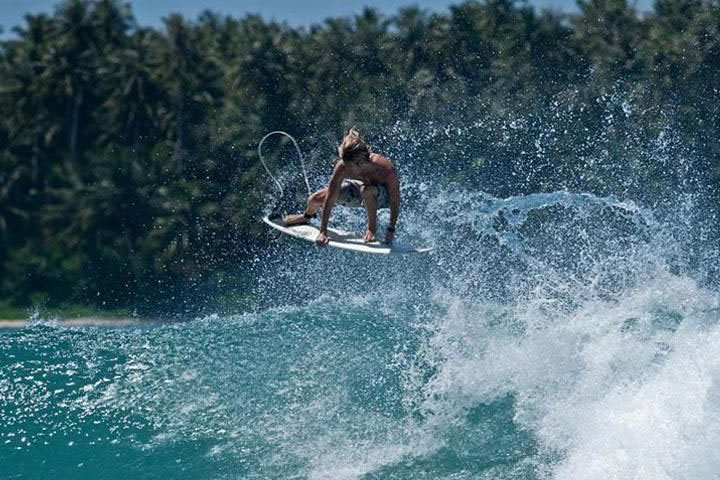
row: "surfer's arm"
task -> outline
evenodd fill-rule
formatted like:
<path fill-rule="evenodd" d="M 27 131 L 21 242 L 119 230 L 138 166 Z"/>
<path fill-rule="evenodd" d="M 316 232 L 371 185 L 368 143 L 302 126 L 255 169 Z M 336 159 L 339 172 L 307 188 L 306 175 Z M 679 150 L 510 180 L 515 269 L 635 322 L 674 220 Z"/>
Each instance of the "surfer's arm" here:
<path fill-rule="evenodd" d="M 386 236 L 386 243 L 392 243 L 394 235 L 395 228 L 399 214 L 400 206 L 400 193 L 399 182 L 396 175 L 394 176 L 387 182 L 386 187 L 388 191 L 390 203 L 390 221 Z"/>
<path fill-rule="evenodd" d="M 344 165 L 340 161 L 334 169 L 330 179 L 325 200 L 322 209 L 320 232 L 317 239 L 317 243 L 326 244 L 327 242 L 327 228 L 331 211 L 338 197 L 341 185 L 344 178 Z"/>

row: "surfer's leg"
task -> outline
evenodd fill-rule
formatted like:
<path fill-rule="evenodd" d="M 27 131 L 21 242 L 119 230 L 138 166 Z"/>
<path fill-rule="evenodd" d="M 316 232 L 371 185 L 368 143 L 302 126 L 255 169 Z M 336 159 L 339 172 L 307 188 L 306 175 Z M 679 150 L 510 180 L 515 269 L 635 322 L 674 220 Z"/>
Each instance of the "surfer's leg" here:
<path fill-rule="evenodd" d="M 377 216 L 377 187 L 369 185 L 363 185 L 361 188 L 361 193 L 364 205 L 366 209 L 368 218 L 367 230 L 364 239 L 365 242 L 372 242 L 376 240 L 375 236 Z"/>
<path fill-rule="evenodd" d="M 324 204 L 327 194 L 327 188 L 324 188 L 315 192 L 308 197 L 306 209 L 305 209 L 304 213 L 288 215 L 283 218 L 283 220 L 286 226 L 306 224 Z"/>

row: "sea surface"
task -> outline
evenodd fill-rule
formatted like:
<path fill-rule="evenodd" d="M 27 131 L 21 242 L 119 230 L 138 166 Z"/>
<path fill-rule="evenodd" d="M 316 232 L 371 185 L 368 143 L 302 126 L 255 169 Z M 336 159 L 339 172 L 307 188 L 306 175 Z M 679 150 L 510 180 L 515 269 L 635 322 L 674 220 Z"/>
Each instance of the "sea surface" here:
<path fill-rule="evenodd" d="M 253 254 L 258 309 L 122 328 L 64 327 L 56 318 L 36 318 L 29 328 L 0 331 L 0 479 L 433 479 L 711 479 L 720 477 L 720 291 L 711 272 L 719 256 L 692 217 L 698 208 L 688 201 L 669 217 L 629 198 L 601 197 L 586 193 L 555 192 L 499 199 L 483 193 L 452 189 L 429 192 L 424 182 L 403 185 L 407 196 L 397 240 L 436 247 L 428 255 L 377 257 L 314 247 L 307 243 L 268 234 L 268 249 Z M 363 214 L 337 208 L 333 222 L 362 229 Z"/>

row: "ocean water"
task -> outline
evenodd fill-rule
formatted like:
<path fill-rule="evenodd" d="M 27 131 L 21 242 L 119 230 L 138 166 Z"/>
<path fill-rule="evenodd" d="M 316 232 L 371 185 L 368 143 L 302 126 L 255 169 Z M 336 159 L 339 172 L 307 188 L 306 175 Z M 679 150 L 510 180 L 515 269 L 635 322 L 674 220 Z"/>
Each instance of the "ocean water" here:
<path fill-rule="evenodd" d="M 711 241 L 699 248 L 691 213 L 697 209 L 689 202 L 671 219 L 629 199 L 560 192 L 499 199 L 483 193 L 452 189 L 432 191 L 423 182 L 403 185 L 408 198 L 397 240 L 436 246 L 432 254 L 382 258 L 312 247 L 303 242 L 269 236 L 269 247 L 254 258 L 258 310 L 126 328 L 63 327 L 54 319 L 37 319 L 30 328 L 0 331 L 0 478 L 7 479 L 417 479 L 709 479 L 720 477 L 720 297 L 711 273 L 718 257 Z M 363 213 L 337 209 L 333 221 L 361 229 Z"/>

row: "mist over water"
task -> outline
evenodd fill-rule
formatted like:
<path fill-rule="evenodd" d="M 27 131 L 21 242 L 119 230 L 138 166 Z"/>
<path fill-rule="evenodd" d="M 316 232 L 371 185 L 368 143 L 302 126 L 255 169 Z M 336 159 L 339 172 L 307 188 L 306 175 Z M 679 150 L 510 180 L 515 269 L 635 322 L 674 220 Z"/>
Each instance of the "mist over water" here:
<path fill-rule="evenodd" d="M 306 243 L 268 235 L 268 248 L 252 255 L 258 309 L 248 313 L 212 315 L 187 322 L 120 329 L 66 328 L 44 318 L 28 329 L 0 333 L 0 462 L 6 478 L 46 478 L 48 474 L 70 478 L 186 478 L 435 479 L 714 478 L 720 470 L 720 289 L 717 283 L 718 243 L 706 223 L 713 216 L 687 159 L 657 138 L 628 138 L 628 153 L 653 156 L 678 178 L 677 190 L 643 195 L 643 178 L 628 176 L 625 190 L 610 195 L 592 187 L 501 196 L 475 177 L 448 182 L 414 168 L 412 159 L 424 141 L 480 141 L 478 125 L 510 144 L 527 141 L 553 163 L 553 144 L 568 116 L 545 125 L 544 136 L 524 140 L 531 118 L 506 123 L 490 118 L 461 130 L 430 128 L 413 131 L 398 123 L 379 144 L 399 164 L 404 200 L 397 241 L 436 247 L 432 254 L 383 258 L 309 247 Z M 331 222 L 358 230 L 363 229 L 364 213 L 336 208 Z M 616 158 L 599 147 L 606 168 L 625 169 L 632 158 Z M 605 130 L 576 143 L 578 151 L 593 154 L 589 146 L 605 142 Z M 486 162 L 507 163 L 507 170 L 522 170 L 522 159 L 490 159 Z M 316 169 L 311 184 L 320 185 L 329 173 Z M 532 183 L 543 172 L 524 172 Z M 450 168 L 449 159 L 438 159 L 438 168 Z"/>

